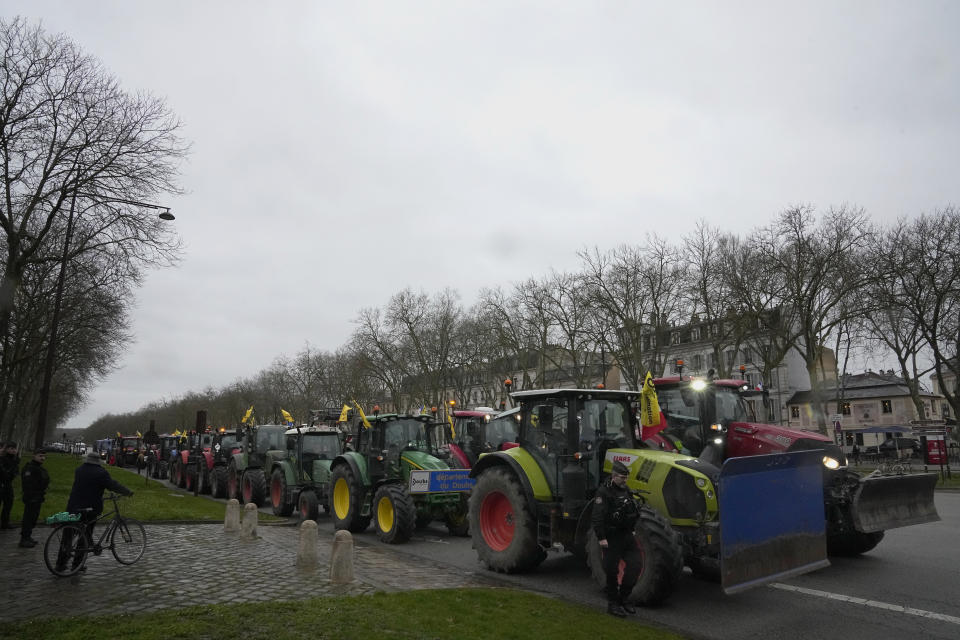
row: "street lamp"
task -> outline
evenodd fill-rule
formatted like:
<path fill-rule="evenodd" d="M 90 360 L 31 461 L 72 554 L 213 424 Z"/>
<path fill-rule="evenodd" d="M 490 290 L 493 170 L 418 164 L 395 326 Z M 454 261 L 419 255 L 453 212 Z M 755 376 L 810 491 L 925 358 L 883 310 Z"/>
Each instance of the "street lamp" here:
<path fill-rule="evenodd" d="M 51 319 L 50 334 L 40 395 L 34 444 L 35 450 L 43 446 L 46 429 L 51 385 L 55 361 L 57 336 L 62 306 L 62 300 L 66 271 L 69 261 L 70 244 L 74 227 L 74 215 L 77 195 L 97 199 L 101 197 L 92 194 L 80 193 L 74 190 L 72 196 L 68 217 L 63 250 L 55 293 L 53 314 Z M 176 219 L 169 207 L 119 198 L 104 198 L 99 202 L 127 204 L 160 211 L 158 218 L 168 221 Z"/>

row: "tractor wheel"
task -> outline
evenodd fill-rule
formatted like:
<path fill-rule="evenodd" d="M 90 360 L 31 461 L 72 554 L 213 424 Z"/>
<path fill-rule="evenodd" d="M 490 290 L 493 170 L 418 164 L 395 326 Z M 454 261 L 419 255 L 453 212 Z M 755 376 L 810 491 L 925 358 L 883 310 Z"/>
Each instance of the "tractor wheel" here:
<path fill-rule="evenodd" d="M 271 502 L 274 514 L 281 517 L 288 517 L 292 513 L 294 505 L 286 500 L 287 487 L 285 477 L 282 469 L 278 467 L 271 473 L 270 490 L 270 494 Z"/>
<path fill-rule="evenodd" d="M 634 528 L 634 534 L 641 557 L 641 565 L 638 579 L 629 600 L 645 606 L 654 606 L 663 602 L 672 594 L 682 573 L 683 567 L 682 548 L 677 534 L 666 519 L 650 507 L 645 506 L 641 510 L 640 516 Z M 587 562 L 594 579 L 602 586 L 606 586 L 606 575 L 603 566 L 601 549 L 595 533 L 591 526 L 587 538 Z"/>
<path fill-rule="evenodd" d="M 211 473 L 211 493 L 214 498 L 219 498 L 221 499 L 227 497 L 227 488 L 228 477 L 227 468 L 221 465 L 222 466 L 215 466 Z"/>
<path fill-rule="evenodd" d="M 169 473 L 171 482 L 174 486 L 179 487 L 181 486 L 181 471 L 179 461 L 175 458 L 170 465 L 170 469 Z"/>
<path fill-rule="evenodd" d="M 198 493 L 202 495 L 211 493 L 209 472 L 206 468 L 205 462 L 201 462 L 201 467 L 197 473 Z"/>
<path fill-rule="evenodd" d="M 532 569 L 542 562 L 546 555 L 537 540 L 537 524 L 532 505 L 526 504 L 526 498 L 518 480 L 507 469 L 494 467 L 484 471 L 478 479 L 469 501 L 469 525 L 474 547 L 477 551 L 479 559 L 492 570 L 507 573 L 521 572 Z"/>
<path fill-rule="evenodd" d="M 232 461 L 228 465 L 227 480 L 227 495 L 228 499 L 236 499 L 243 505 L 243 497 L 241 489 L 241 473 L 236 467 L 236 463 Z"/>
<path fill-rule="evenodd" d="M 415 528 L 416 514 L 416 508 L 408 491 L 400 484 L 385 484 L 378 489 L 374 497 L 373 510 L 375 517 L 375 529 L 380 540 L 389 544 L 399 544 L 409 540 Z"/>
<path fill-rule="evenodd" d="M 873 549 L 884 538 L 884 531 L 877 532 L 865 533 L 855 530 L 851 530 L 843 534 L 827 536 L 827 551 L 828 555 L 844 557 L 850 557 L 859 555 L 867 552 Z"/>
<path fill-rule="evenodd" d="M 465 537 L 469 535 L 469 518 L 468 514 L 469 506 L 467 495 L 462 494 L 459 503 L 456 508 L 446 513 L 445 519 L 445 523 L 450 534 L 456 536 Z"/>
<path fill-rule="evenodd" d="M 298 505 L 299 519 L 301 523 L 307 520 L 317 520 L 319 516 L 318 507 L 318 501 L 315 493 L 310 490 L 301 491 L 298 501 Z"/>
<path fill-rule="evenodd" d="M 371 516 L 361 516 L 365 490 L 355 478 L 350 466 L 343 464 L 332 470 L 330 482 L 331 492 L 330 500 L 335 529 L 346 529 L 354 533 L 360 532 L 366 529 L 370 524 Z"/>
<path fill-rule="evenodd" d="M 241 487 L 244 503 L 255 503 L 257 507 L 266 506 L 267 484 L 263 469 L 246 469 L 243 474 L 241 480 Z"/>
<path fill-rule="evenodd" d="M 191 465 L 187 465 L 182 472 L 182 476 L 184 479 L 184 487 L 187 491 L 192 493 L 194 489 L 194 484 L 196 481 L 196 472 Z"/>

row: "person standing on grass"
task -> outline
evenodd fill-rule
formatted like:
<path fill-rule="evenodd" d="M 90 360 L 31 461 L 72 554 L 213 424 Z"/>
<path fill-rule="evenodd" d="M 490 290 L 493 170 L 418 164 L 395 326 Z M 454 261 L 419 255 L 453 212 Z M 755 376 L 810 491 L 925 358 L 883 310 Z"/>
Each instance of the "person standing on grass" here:
<path fill-rule="evenodd" d="M 4 445 L 0 454 L 0 529 L 8 529 L 13 528 L 9 521 L 14 499 L 13 483 L 18 474 L 20 458 L 17 454 L 17 443 L 8 440 Z"/>
<path fill-rule="evenodd" d="M 25 548 L 30 548 L 35 546 L 39 543 L 32 538 L 32 532 L 36 524 L 39 514 L 50 480 L 49 472 L 43 467 L 46 457 L 46 451 L 41 448 L 34 451 L 32 459 L 25 464 L 21 472 L 22 499 L 24 503 L 24 508 L 21 526 L 21 538 L 19 546 Z"/>

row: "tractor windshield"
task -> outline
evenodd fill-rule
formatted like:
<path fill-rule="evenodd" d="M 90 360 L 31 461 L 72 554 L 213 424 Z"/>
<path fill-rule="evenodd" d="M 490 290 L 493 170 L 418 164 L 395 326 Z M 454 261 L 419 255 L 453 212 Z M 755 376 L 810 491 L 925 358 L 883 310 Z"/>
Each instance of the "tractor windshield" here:
<path fill-rule="evenodd" d="M 331 433 L 327 434 L 305 434 L 303 440 L 303 445 L 302 450 L 304 454 L 313 454 L 319 459 L 334 459 L 339 453 L 339 439 L 337 433 Z"/>
<path fill-rule="evenodd" d="M 219 443 L 222 449 L 230 450 L 238 446 L 238 440 L 235 435 L 231 434 L 232 435 L 225 435 L 221 436 Z"/>
<path fill-rule="evenodd" d="M 754 421 L 753 413 L 740 395 L 736 387 L 723 385 L 707 384 L 701 380 L 676 384 L 658 385 L 657 390 L 658 401 L 669 428 L 679 430 L 709 424 Z"/>
<path fill-rule="evenodd" d="M 623 401 L 594 400 L 587 400 L 583 404 L 578 416 L 581 448 L 587 450 L 592 449 L 594 444 L 599 441 L 616 441 L 618 446 L 633 446 L 632 429 L 628 407 Z"/>
<path fill-rule="evenodd" d="M 257 451 L 264 452 L 264 451 L 282 449 L 285 427 L 281 427 L 268 429 L 262 427 L 257 430 L 256 439 L 256 445 Z"/>
<path fill-rule="evenodd" d="M 487 441 L 498 447 L 506 442 L 517 442 L 518 436 L 520 413 L 516 412 L 508 415 L 501 416 L 490 420 L 486 425 L 486 441 Z"/>
<path fill-rule="evenodd" d="M 413 419 L 399 419 L 386 424 L 384 434 L 386 447 L 396 446 L 400 449 L 416 449 L 429 452 L 429 439 L 427 431 L 427 423 Z"/>

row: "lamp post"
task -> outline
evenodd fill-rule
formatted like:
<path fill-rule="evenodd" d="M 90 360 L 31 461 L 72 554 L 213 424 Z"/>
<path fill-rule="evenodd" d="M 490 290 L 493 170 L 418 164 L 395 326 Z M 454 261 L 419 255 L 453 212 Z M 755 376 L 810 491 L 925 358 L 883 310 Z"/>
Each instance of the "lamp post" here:
<path fill-rule="evenodd" d="M 75 208 L 78 195 L 97 198 L 91 194 L 79 193 L 74 189 L 71 199 L 59 272 L 55 292 L 53 314 L 51 320 L 49 340 L 45 363 L 43 380 L 41 385 L 34 445 L 35 450 L 43 446 L 47 424 L 50 394 L 56 354 L 56 349 L 66 272 L 69 261 L 70 244 L 74 230 Z M 157 216 L 161 219 L 169 221 L 176 219 L 169 207 L 119 198 L 109 198 L 101 201 L 133 205 L 161 211 Z"/>

